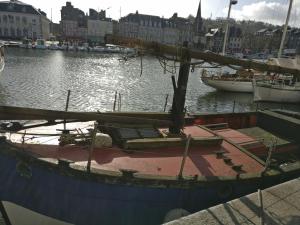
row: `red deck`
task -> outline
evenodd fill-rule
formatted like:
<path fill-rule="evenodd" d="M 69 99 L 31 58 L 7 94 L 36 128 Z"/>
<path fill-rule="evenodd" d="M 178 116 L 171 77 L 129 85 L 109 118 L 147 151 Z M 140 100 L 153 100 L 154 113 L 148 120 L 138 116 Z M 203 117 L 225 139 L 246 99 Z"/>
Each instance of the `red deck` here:
<path fill-rule="evenodd" d="M 146 149 L 128 154 L 117 147 L 109 148 L 94 149 L 92 167 L 104 170 L 117 171 L 121 169 L 126 169 L 135 170 L 142 174 L 177 176 L 179 172 L 184 150 L 184 147 L 153 149 Z M 241 151 L 231 144 L 223 140 L 221 146 L 212 146 L 190 147 L 183 174 L 189 176 L 234 176 L 239 173 L 232 169 L 232 165 L 243 165 L 242 169 L 243 173 L 257 173 L 263 170 L 263 166 L 254 159 Z M 26 150 L 37 154 L 39 158 L 67 159 L 73 161 L 77 164 L 87 166 L 88 152 L 89 146 L 67 146 L 61 147 L 57 145 L 50 144 L 24 144 Z M 191 134 L 194 137 L 213 137 L 214 134 L 196 126 L 189 126 L 183 131 L 187 134 Z M 227 158 L 232 159 L 232 164 L 226 164 L 222 158 L 216 158 L 216 151 L 224 151 Z M 51 143 L 57 143 L 58 137 L 48 137 Z M 248 138 L 240 137 L 240 141 L 247 141 Z M 236 135 L 240 132 L 232 131 L 232 135 Z M 27 130 L 28 134 L 31 131 Z"/>

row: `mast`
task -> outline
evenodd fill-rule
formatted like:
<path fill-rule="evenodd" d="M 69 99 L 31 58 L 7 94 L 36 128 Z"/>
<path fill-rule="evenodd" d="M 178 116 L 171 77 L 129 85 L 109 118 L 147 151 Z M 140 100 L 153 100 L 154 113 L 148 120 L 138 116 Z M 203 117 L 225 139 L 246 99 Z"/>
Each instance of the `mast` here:
<path fill-rule="evenodd" d="M 184 42 L 183 45 L 184 48 L 182 52 L 180 67 L 178 79 L 177 83 L 177 87 L 174 81 L 174 84 L 173 82 L 174 90 L 174 94 L 171 112 L 171 116 L 173 123 L 169 128 L 169 132 L 173 134 L 180 134 L 183 127 L 184 126 L 185 108 L 186 93 L 190 68 L 190 64 L 191 60 L 190 52 L 187 47 L 188 47 L 188 42 Z"/>
<path fill-rule="evenodd" d="M 233 5 L 237 4 L 237 0 L 230 0 L 228 13 L 226 23 L 226 25 L 224 39 L 222 53 L 222 55 L 225 55 L 226 51 L 226 46 L 228 37 L 229 23 L 230 16 L 231 10 L 232 5 Z"/>
<path fill-rule="evenodd" d="M 282 53 L 284 45 L 286 35 L 289 21 L 292 7 L 293 3 L 293 0 L 290 0 L 289 9 L 288 7 L 288 12 L 284 28 L 283 35 L 282 37 L 280 46 L 278 54 L 278 58 L 281 58 Z"/>

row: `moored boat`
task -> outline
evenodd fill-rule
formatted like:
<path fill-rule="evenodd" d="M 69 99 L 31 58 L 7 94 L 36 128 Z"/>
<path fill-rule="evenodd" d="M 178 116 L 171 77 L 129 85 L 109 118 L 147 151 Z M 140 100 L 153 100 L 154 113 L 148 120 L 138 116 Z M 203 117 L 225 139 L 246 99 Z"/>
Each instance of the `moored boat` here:
<path fill-rule="evenodd" d="M 21 41 L 23 42 L 19 45 L 19 47 L 27 49 L 31 49 L 33 47 L 32 42 L 30 39 L 25 38 Z"/>
<path fill-rule="evenodd" d="M 203 83 L 214 88 L 218 90 L 224 91 L 235 92 L 240 92 L 251 93 L 253 92 L 252 79 L 255 77 L 261 77 L 262 75 L 263 74 L 252 71 L 244 71 L 246 70 L 241 71 L 241 70 L 234 74 L 229 74 L 208 76 L 206 71 L 204 70 L 202 74 L 201 79 Z"/>
<path fill-rule="evenodd" d="M 47 123 L 24 125 L 15 123 L 1 125 L 2 131 L 0 154 L 0 182 L 0 196 L 4 212 L 13 224 L 32 224 L 33 220 L 39 218 L 40 223 L 64 224 L 161 224 L 168 213 L 178 210 L 191 213 L 221 202 L 226 201 L 285 180 L 297 176 L 300 170 L 299 147 L 298 122 L 279 112 L 263 111 L 255 113 L 198 115 L 190 116 L 185 119 L 186 125 L 180 135 L 171 134 L 167 128 L 170 120 L 170 114 L 96 113 L 79 113 L 38 110 L 9 107 L 1 107 L 0 119 L 47 119 Z M 259 131 L 269 137 L 269 142 L 274 138 L 287 141 L 283 143 L 275 142 L 265 143 L 254 135 Z M 65 125 L 54 118 L 67 119 Z M 271 153 L 272 164 L 265 158 Z M 14 216 L 18 210 L 19 217 Z"/>
<path fill-rule="evenodd" d="M 274 83 L 275 82 L 265 81 L 258 81 L 254 80 L 253 82 L 254 94 L 254 101 L 267 101 L 271 102 L 288 103 L 299 103 L 300 101 L 300 83 L 289 84 L 285 84 L 285 82 L 282 82 L 278 83 L 278 81 Z"/>
<path fill-rule="evenodd" d="M 48 48 L 47 44 L 46 46 L 46 41 L 43 39 L 37 39 L 35 44 L 34 47 L 36 49 L 40 49 L 44 50 Z"/>

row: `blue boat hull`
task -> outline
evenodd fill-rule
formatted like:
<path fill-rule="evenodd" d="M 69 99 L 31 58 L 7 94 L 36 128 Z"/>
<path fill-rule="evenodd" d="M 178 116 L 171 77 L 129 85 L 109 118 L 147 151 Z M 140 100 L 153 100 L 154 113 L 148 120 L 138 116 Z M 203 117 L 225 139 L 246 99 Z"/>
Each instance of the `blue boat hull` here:
<path fill-rule="evenodd" d="M 161 224 L 169 211 L 173 209 L 184 209 L 191 213 L 195 212 L 221 202 L 241 196 L 254 191 L 258 188 L 265 185 L 258 180 L 254 180 L 250 182 L 235 182 L 231 183 L 232 193 L 225 197 L 220 195 L 219 189 L 223 182 L 220 181 L 211 185 L 196 186 L 191 188 L 161 187 L 156 187 L 144 185 L 118 184 L 110 184 L 90 179 L 84 177 L 80 178 L 62 173 L 50 167 L 40 165 L 33 163 L 26 164 L 28 168 L 20 169 L 20 159 L 0 153 L 0 200 L 14 203 L 38 213 L 63 221 L 73 224 L 81 225 L 118 224 L 128 224 L 132 225 L 137 224 Z"/>

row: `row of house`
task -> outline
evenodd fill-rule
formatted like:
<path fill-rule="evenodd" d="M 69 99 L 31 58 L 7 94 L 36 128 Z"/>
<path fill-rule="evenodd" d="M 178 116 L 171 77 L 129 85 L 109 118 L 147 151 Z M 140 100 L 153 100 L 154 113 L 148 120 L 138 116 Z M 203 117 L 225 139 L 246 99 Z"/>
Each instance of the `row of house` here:
<path fill-rule="evenodd" d="M 204 22 L 201 13 L 201 0 L 197 11 L 196 17 L 183 18 L 174 13 L 172 17 L 168 18 L 142 14 L 137 11 L 129 14 L 118 21 L 112 21 L 109 17 L 107 19 L 105 10 L 97 11 L 93 9 L 89 9 L 89 13 L 85 14 L 82 10 L 75 8 L 69 1 L 61 9 L 61 20 L 59 24 L 52 23 L 43 11 L 37 9 L 30 5 L 17 0 L 6 1 L 0 2 L 0 38 L 20 39 L 25 38 L 38 39 L 36 38 L 48 39 L 53 35 L 61 40 L 96 43 L 105 43 L 105 39 L 107 35 L 116 35 L 129 38 L 136 38 L 148 41 L 158 42 L 170 45 L 180 45 L 186 41 L 190 47 L 209 50 L 216 52 L 221 52 L 224 40 L 223 20 L 215 27 L 213 26 L 209 28 L 204 26 Z M 271 29 L 267 28 L 256 31 L 251 37 L 242 33 L 242 28 L 234 25 L 229 28 L 227 51 L 233 53 L 240 52 L 244 49 L 248 48 L 267 49 L 273 50 L 279 46 L 279 42 L 282 34 L 282 28 Z M 300 40 L 300 29 L 289 29 L 288 31 L 286 44 L 287 48 L 294 49 L 297 44 Z"/>
<path fill-rule="evenodd" d="M 103 9 L 99 12 L 93 9 L 89 9 L 89 15 L 85 15 L 85 13 L 79 9 L 74 7 L 70 2 L 66 2 L 66 6 L 63 6 L 61 10 L 61 20 L 60 24 L 61 26 L 61 38 L 65 40 L 71 40 L 86 41 L 100 43 L 105 43 L 105 35 L 113 35 L 113 24 L 112 20 L 106 17 L 106 13 Z"/>

